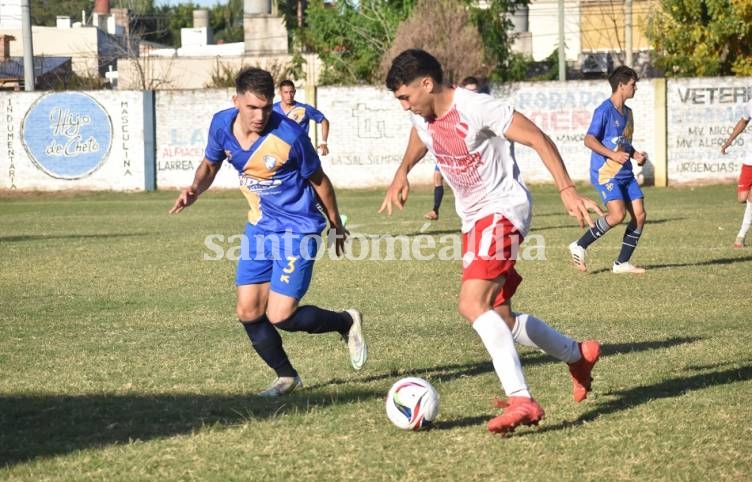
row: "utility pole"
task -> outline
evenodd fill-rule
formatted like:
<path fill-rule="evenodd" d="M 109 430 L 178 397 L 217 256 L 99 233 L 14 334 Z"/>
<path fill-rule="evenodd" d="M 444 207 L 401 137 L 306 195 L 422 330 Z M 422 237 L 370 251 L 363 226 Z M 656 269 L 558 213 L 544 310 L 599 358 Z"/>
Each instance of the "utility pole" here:
<path fill-rule="evenodd" d="M 633 67 L 633 40 L 632 35 L 633 29 L 632 22 L 633 24 L 632 13 L 632 0 L 625 0 L 625 46 L 626 50 L 625 55 L 625 65 L 629 67 Z"/>
<path fill-rule="evenodd" d="M 22 27 L 24 66 L 24 91 L 35 91 L 35 86 L 32 37 L 31 19 L 30 10 L 30 0 L 21 0 Z"/>
<path fill-rule="evenodd" d="M 564 24 L 564 0 L 558 0 L 559 14 L 559 40 L 558 51 L 559 81 L 566 81 L 566 69 Z"/>

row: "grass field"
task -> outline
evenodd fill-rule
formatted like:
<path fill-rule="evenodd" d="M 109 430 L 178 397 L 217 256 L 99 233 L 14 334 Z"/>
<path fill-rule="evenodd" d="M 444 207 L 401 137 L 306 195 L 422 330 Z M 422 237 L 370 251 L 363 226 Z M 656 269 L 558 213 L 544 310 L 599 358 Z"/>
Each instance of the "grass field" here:
<path fill-rule="evenodd" d="M 566 366 L 530 349 L 519 349 L 529 384 L 548 415 L 539 429 L 524 427 L 508 438 L 491 436 L 484 423 L 497 413 L 489 403 L 501 392 L 489 358 L 475 332 L 456 315 L 460 261 L 364 261 L 321 259 L 305 302 L 332 308 L 359 307 L 364 313 L 371 360 L 361 373 L 351 372 L 343 344 L 333 335 L 283 334 L 286 349 L 308 387 L 283 400 L 265 401 L 252 396 L 274 377 L 254 353 L 234 316 L 233 261 L 204 261 L 206 235 L 241 233 L 245 202 L 237 192 L 209 193 L 179 217 L 166 215 L 176 193 L 0 194 L 0 245 L 3 255 L 0 276 L 0 480 L 557 480 L 752 480 L 752 302 L 752 248 L 731 249 L 742 213 L 731 186 L 646 190 L 648 224 L 633 261 L 649 270 L 644 276 L 612 275 L 608 270 L 620 245 L 623 228 L 614 229 L 589 250 L 591 271 L 582 275 L 569 266 L 566 245 L 581 234 L 550 187 L 534 186 L 535 214 L 532 233 L 544 236 L 546 260 L 522 261 L 517 265 L 525 281 L 515 297 L 515 309 L 533 313 L 572 337 L 594 337 L 605 345 L 590 398 L 575 405 Z M 441 417 L 433 430 L 415 433 L 394 429 L 384 415 L 383 397 L 396 378 L 410 375 L 428 378 L 442 395 Z M 375 214 L 383 191 L 339 191 L 339 199 L 355 233 L 419 235 L 432 193 L 425 188 L 414 193 L 406 210 L 389 218 Z M 438 239 L 459 229 L 450 198 L 446 199 L 441 219 L 424 232 Z"/>

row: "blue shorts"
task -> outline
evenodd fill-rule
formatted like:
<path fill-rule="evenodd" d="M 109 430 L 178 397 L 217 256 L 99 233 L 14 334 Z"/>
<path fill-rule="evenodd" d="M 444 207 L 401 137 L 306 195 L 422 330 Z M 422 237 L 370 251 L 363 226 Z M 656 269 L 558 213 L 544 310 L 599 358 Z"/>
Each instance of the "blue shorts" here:
<path fill-rule="evenodd" d="M 594 184 L 595 188 L 600 194 L 604 204 L 614 200 L 620 200 L 626 203 L 636 200 L 645 198 L 634 176 L 630 179 L 622 180 L 611 180 L 604 184 Z"/>
<path fill-rule="evenodd" d="M 319 248 L 324 241 L 319 234 L 302 235 L 288 232 L 282 233 L 268 232 L 258 229 L 248 222 L 245 230 L 240 259 L 238 261 L 236 276 L 236 286 L 270 282 L 270 289 L 274 292 L 292 297 L 298 300 L 302 299 L 309 287 L 312 277 L 314 264 Z"/>

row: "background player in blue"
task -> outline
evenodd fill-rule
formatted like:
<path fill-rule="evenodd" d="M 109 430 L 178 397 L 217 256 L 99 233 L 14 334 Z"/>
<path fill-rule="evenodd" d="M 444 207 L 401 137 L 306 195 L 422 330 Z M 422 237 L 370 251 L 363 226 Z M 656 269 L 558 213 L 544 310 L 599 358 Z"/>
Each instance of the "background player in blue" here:
<path fill-rule="evenodd" d="M 625 101 L 634 97 L 637 87 L 638 75 L 633 69 L 620 65 L 608 78 L 613 94 L 596 109 L 585 139 L 585 145 L 592 150 L 590 171 L 592 183 L 599 192 L 603 201 L 607 208 L 607 214 L 597 219 L 594 227 L 587 229 L 579 240 L 570 244 L 569 249 L 574 265 L 581 271 L 586 271 L 586 248 L 614 226 L 620 224 L 628 211 L 631 217 L 624 234 L 622 245 L 619 255 L 612 267 L 613 273 L 627 273 L 642 274 L 646 270 L 633 266 L 629 261 L 642 233 L 646 218 L 643 200 L 644 196 L 634 176 L 630 159 L 633 158 L 639 165 L 643 165 L 647 159 L 647 153 L 636 151 L 632 144 L 634 125 L 632 110 L 625 105 Z"/>
<path fill-rule="evenodd" d="M 282 100 L 273 105 L 274 110 L 292 119 L 300 125 L 308 135 L 310 120 L 314 121 L 322 126 L 321 134 L 322 138 L 318 145 L 318 149 L 321 155 L 328 155 L 329 151 L 327 146 L 327 142 L 329 133 L 329 122 L 322 113 L 311 105 L 295 101 L 294 97 L 296 92 L 295 86 L 293 82 L 289 80 L 283 80 L 279 86 L 279 93 Z"/>
<path fill-rule="evenodd" d="M 303 383 L 286 355 L 277 329 L 315 333 L 338 332 L 347 343 L 351 365 L 360 370 L 367 360 L 367 346 L 362 334 L 361 314 L 353 309 L 338 313 L 313 306 L 298 306 L 309 286 L 315 257 L 327 220 L 316 206 L 320 203 L 336 236 L 336 254 L 343 252 L 346 232 L 342 225 L 333 188 L 307 135 L 297 124 L 272 110 L 274 83 L 270 73 L 255 67 L 241 70 L 236 79 L 236 93 L 233 97 L 234 107 L 216 113 L 212 120 L 204 158 L 198 168 L 192 185 L 181 192 L 170 211 L 177 214 L 195 202 L 210 186 L 225 159 L 238 170 L 241 190 L 249 202 L 248 222 L 244 234 L 247 241 L 237 267 L 237 315 L 258 355 L 277 373 L 277 379 L 259 396 L 274 397 L 286 394 L 303 387 Z"/>

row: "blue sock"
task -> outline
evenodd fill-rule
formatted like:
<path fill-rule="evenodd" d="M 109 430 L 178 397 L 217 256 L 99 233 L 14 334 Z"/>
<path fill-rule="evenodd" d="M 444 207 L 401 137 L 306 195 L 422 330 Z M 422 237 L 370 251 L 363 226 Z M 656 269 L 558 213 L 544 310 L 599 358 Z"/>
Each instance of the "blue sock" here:
<path fill-rule="evenodd" d="M 442 201 L 444 193 L 444 186 L 434 186 L 434 202 L 433 211 L 438 215 L 439 211 Z"/>
<path fill-rule="evenodd" d="M 351 316 L 345 312 L 337 312 L 324 309 L 310 305 L 306 305 L 298 308 L 292 316 L 274 325 L 277 327 L 289 332 L 302 331 L 315 334 L 319 333 L 336 332 L 345 335 L 349 332 L 352 322 Z"/>
<path fill-rule="evenodd" d="M 583 248 L 586 248 L 613 227 L 606 221 L 605 216 L 602 216 L 595 220 L 595 226 L 592 228 L 588 228 L 582 236 L 576 243 Z"/>
<path fill-rule="evenodd" d="M 627 227 L 624 235 L 621 250 L 617 260 L 619 264 L 629 261 L 640 238 L 642 232 L 636 230 L 636 225 L 630 223 Z"/>
<path fill-rule="evenodd" d="M 239 320 L 245 329 L 253 347 L 257 353 L 268 366 L 274 370 L 278 377 L 294 377 L 298 375 L 297 371 L 293 368 L 282 346 L 282 340 L 279 334 L 275 328 L 268 320 L 266 314 L 254 320 L 247 321 Z"/>

